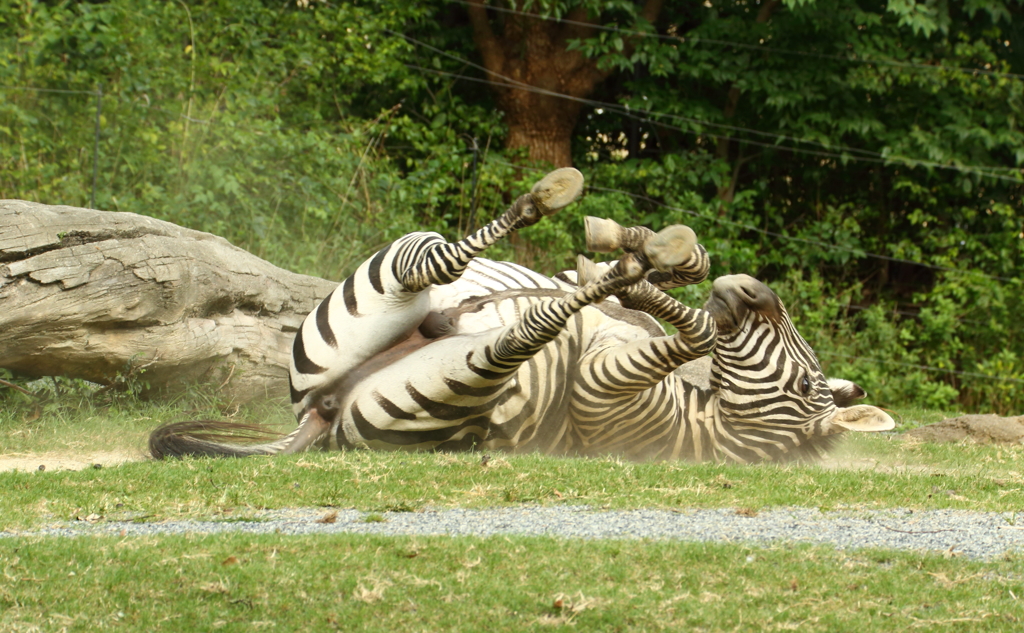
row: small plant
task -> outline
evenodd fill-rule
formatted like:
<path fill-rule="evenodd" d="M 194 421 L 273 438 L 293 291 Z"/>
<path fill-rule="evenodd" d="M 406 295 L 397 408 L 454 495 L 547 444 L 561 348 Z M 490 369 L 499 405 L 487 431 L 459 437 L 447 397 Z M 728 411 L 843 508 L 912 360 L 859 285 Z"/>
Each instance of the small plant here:
<path fill-rule="evenodd" d="M 418 507 L 405 501 L 401 501 L 382 505 L 377 509 L 381 512 L 386 512 L 401 513 L 416 512 Z"/>
<path fill-rule="evenodd" d="M 149 383 L 141 378 L 148 368 L 154 361 L 144 362 L 145 358 L 142 354 L 134 354 L 125 364 L 123 368 L 119 370 L 113 382 L 103 390 L 112 394 L 119 394 L 135 399 L 150 388 Z"/>

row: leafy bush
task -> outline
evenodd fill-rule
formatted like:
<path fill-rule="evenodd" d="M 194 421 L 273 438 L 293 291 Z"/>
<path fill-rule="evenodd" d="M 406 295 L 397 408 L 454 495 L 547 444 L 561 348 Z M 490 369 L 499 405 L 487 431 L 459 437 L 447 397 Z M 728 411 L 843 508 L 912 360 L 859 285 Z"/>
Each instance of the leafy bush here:
<path fill-rule="evenodd" d="M 486 223 L 536 180 L 540 168 L 499 147 L 506 129 L 481 85 L 423 71 L 468 72 L 458 57 L 472 54 L 465 24 L 441 4 L 374 1 L 357 3 L 118 0 L 94 3 L 50 3 L 0 0 L 0 147 L 0 190 L 1 196 L 83 206 L 91 203 L 97 89 L 102 91 L 95 206 L 141 213 L 221 235 L 275 264 L 338 280 L 381 245 L 410 230 L 434 230 L 454 239 Z M 1024 411 L 1024 343 L 1017 318 L 1022 313 L 1024 250 L 1019 183 L 969 173 L 840 160 L 755 146 L 733 164 L 721 158 L 699 125 L 643 129 L 659 134 L 658 147 L 628 158 L 621 141 L 596 132 L 629 122 L 593 107 L 579 130 L 575 157 L 591 188 L 581 202 L 492 250 L 491 257 L 518 261 L 549 274 L 575 265 L 575 254 L 583 251 L 583 217 L 591 214 L 658 229 L 671 223 L 691 224 L 713 257 L 712 275 L 745 272 L 767 281 L 780 295 L 829 373 L 857 380 L 881 403 L 890 406 L 954 407 L 1008 413 Z M 706 113 L 732 81 L 744 81 L 755 120 L 776 121 L 784 132 L 845 143 L 847 135 L 871 139 L 901 155 L 930 155 L 935 163 L 954 164 L 968 154 L 1013 163 L 1009 148 L 1019 147 L 1017 123 L 1024 81 L 952 70 L 938 75 L 900 66 L 871 66 L 723 52 L 693 41 L 673 51 L 637 49 L 660 66 L 646 85 L 640 72 L 608 89 L 645 91 L 670 114 Z M 779 48 L 811 33 L 827 49 L 829 33 L 851 29 L 850 15 L 886 35 L 869 46 L 915 46 L 918 55 L 935 48 L 954 66 L 985 62 L 1006 69 L 991 48 L 1002 32 L 978 27 L 949 47 L 928 44 L 931 27 L 894 14 L 880 20 L 836 0 L 791 9 L 773 42 Z M 744 6 L 718 5 L 723 18 L 702 28 L 708 39 L 736 36 Z M 691 306 L 702 303 L 707 284 L 674 292 Z M 673 72 L 692 96 L 680 101 L 662 78 Z M 908 123 L 930 107 L 935 131 Z M 608 39 L 579 46 L 597 55 L 613 44 Z M 435 50 L 393 35 L 411 32 Z M 986 115 L 984 103 L 1007 109 Z M 623 69 L 637 60 L 616 59 Z M 784 76 L 786 63 L 800 71 Z"/>

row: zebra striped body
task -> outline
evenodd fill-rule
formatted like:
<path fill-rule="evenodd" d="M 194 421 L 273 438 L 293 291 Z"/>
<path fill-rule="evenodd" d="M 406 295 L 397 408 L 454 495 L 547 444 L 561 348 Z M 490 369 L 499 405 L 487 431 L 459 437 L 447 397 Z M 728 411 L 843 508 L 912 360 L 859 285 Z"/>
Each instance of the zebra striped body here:
<path fill-rule="evenodd" d="M 668 297 L 661 289 L 703 281 L 709 268 L 708 256 L 685 227 L 671 227 L 656 235 L 647 229 L 599 226 L 594 230 L 614 232 L 603 246 L 627 251 L 618 263 L 551 279 L 516 265 L 477 257 L 484 249 L 514 230 L 538 221 L 544 208 L 527 194 L 497 220 L 462 241 L 450 244 L 434 233 L 414 233 L 401 238 L 365 262 L 308 316 L 296 336 L 290 373 L 292 398 L 300 429 L 279 441 L 242 450 L 203 439 L 203 427 L 163 427 L 150 438 L 154 456 L 179 453 L 234 454 L 293 452 L 315 445 L 322 449 L 369 448 L 388 450 L 505 450 L 587 455 L 614 453 L 640 459 L 732 460 L 742 462 L 819 456 L 835 434 L 844 430 L 882 430 L 893 426 L 888 416 L 871 406 L 846 407 L 859 389 L 849 383 L 836 390 L 826 382 L 811 348 L 799 336 L 775 293 L 749 276 L 719 278 L 704 309 L 689 308 Z M 674 373 L 682 364 L 707 355 L 717 346 L 708 388 L 696 386 Z M 653 316 L 670 322 L 678 332 L 668 337 Z"/>
<path fill-rule="evenodd" d="M 476 258 L 457 282 L 430 290 L 429 312 L 451 318 L 451 334 L 429 342 L 387 365 L 359 375 L 344 387 L 327 389 L 333 395 L 342 392 L 338 403 L 340 412 L 321 446 L 332 448 L 363 446 L 380 449 L 497 449 L 588 454 L 614 452 L 623 441 L 639 450 L 634 438 L 620 431 L 620 426 L 635 419 L 629 400 L 637 400 L 643 410 L 649 400 L 678 415 L 673 380 L 659 381 L 640 398 L 611 393 L 601 411 L 617 411 L 616 419 L 593 418 L 594 384 L 582 379 L 580 368 L 605 350 L 651 340 L 653 333 L 666 337 L 655 320 L 641 313 L 631 313 L 614 302 L 588 307 L 573 315 L 535 355 L 531 355 L 511 371 L 475 352 L 496 346 L 503 333 L 515 326 L 526 311 L 564 297 L 573 287 L 518 266 Z M 671 430 L 655 416 L 651 416 L 652 438 Z M 651 371 L 645 366 L 633 364 L 632 371 Z M 466 359 L 481 356 L 479 363 Z"/>
<path fill-rule="evenodd" d="M 818 457 L 836 431 L 823 425 L 837 413 L 830 388 L 809 390 L 810 402 L 768 392 L 768 372 L 802 357 L 804 362 L 791 363 L 798 375 L 784 381 L 824 381 L 816 361 L 807 368 L 809 348 L 791 326 L 783 331 L 797 338 L 768 337 L 770 322 L 748 323 L 727 336 L 718 336 L 719 350 L 711 367 L 711 388 L 692 385 L 672 371 L 662 371 L 652 386 L 638 391 L 628 382 L 632 373 L 658 371 L 627 354 L 628 366 L 598 362 L 605 351 L 623 352 L 629 345 L 649 349 L 652 338 L 667 338 L 658 322 L 645 313 L 628 310 L 614 299 L 580 310 L 538 354 L 527 359 L 507 379 L 491 382 L 478 394 L 453 389 L 452 384 L 486 383 L 463 360 L 474 350 L 490 344 L 531 307 L 562 296 L 576 289 L 562 280 L 547 278 L 515 264 L 476 258 L 455 283 L 430 289 L 428 313 L 441 313 L 452 319 L 451 333 L 345 386 L 338 416 L 319 444 L 324 449 L 362 447 L 386 450 L 507 450 L 579 455 L 619 454 L 638 459 L 726 460 L 748 462 L 789 457 Z M 744 329 L 755 332 L 734 349 L 730 345 Z M 805 422 L 797 427 L 784 423 L 793 415 Z M 782 402 L 777 410 L 767 405 Z"/>

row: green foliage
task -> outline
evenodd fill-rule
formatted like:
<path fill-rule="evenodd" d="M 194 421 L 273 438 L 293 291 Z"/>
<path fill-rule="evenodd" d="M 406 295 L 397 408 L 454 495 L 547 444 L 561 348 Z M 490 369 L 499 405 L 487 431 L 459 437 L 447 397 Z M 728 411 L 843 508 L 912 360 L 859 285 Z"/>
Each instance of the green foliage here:
<path fill-rule="evenodd" d="M 912 1 L 908 0 L 667 3 L 655 25 L 643 20 L 636 2 L 546 1 L 521 5 L 546 20 L 581 15 L 581 7 L 607 27 L 570 42 L 569 51 L 598 59 L 611 75 L 581 112 L 573 155 L 591 185 L 583 201 L 495 249 L 491 254 L 551 273 L 571 265 L 583 246 L 582 218 L 589 213 L 656 228 L 682 221 L 694 227 L 713 259 L 712 275 L 748 272 L 776 288 L 830 373 L 858 380 L 882 405 L 946 406 L 1010 413 L 1024 409 L 1024 344 L 1015 315 L 1021 314 L 1024 237 L 1020 214 L 1024 160 L 1024 17 L 1019 0 Z M 483 225 L 541 173 L 502 147 L 506 129 L 486 87 L 464 7 L 458 3 L 193 1 L 123 0 L 91 3 L 0 2 L 0 196 L 86 206 L 92 193 L 95 93 L 102 89 L 96 207 L 143 213 L 219 234 L 280 266 L 337 279 L 379 247 L 408 230 L 435 230 L 452 239 Z M 699 305 L 707 287 L 678 290 L 680 299 Z M 79 92 L 40 92 L 15 87 Z"/>
<path fill-rule="evenodd" d="M 338 11 L 302 10 L 250 1 L 237 3 L 114 2 L 102 4 L 3 3 L 3 18 L 20 37 L 0 41 L 0 78 L 6 86 L 103 91 L 96 206 L 142 213 L 221 235 L 261 256 L 302 271 L 339 277 L 369 252 L 417 225 L 393 198 L 400 187 L 396 170 L 380 160 L 381 144 L 395 112 L 383 109 L 367 121 L 356 115 L 355 96 L 397 73 L 393 41 L 370 41 L 367 35 L 415 18 L 415 13 L 345 5 Z M 16 90 L 0 91 L 0 132 L 17 152 L 4 156 L 0 187 L 13 197 L 87 206 L 90 196 L 95 96 Z M 315 246 L 297 251 L 290 244 L 305 242 Z M 329 41 L 317 36 L 323 29 L 333 33 Z"/>

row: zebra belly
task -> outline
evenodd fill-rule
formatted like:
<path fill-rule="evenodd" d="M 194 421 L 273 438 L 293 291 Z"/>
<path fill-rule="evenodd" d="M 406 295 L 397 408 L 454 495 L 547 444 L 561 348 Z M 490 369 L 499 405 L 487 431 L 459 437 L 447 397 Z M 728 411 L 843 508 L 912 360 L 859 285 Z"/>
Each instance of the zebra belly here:
<path fill-rule="evenodd" d="M 552 452 L 564 452 L 569 436 L 569 361 L 576 344 L 567 333 L 559 337 L 509 375 L 499 380 L 485 378 L 468 367 L 467 358 L 495 340 L 502 328 L 486 332 L 453 336 L 437 340 L 360 379 L 343 397 L 341 410 L 331 432 L 331 447 L 353 446 L 387 450 L 453 450 L 492 449 Z"/>
<path fill-rule="evenodd" d="M 337 341 L 336 347 L 326 344 L 316 331 L 315 312 L 311 314 L 297 336 L 303 336 L 304 349 L 315 348 L 315 353 L 306 352 L 311 361 L 323 371 L 306 372 L 306 367 L 298 367 L 294 353 L 291 368 L 292 387 L 295 391 L 310 392 L 299 403 L 293 403 L 299 408 L 307 405 L 318 389 L 339 381 L 375 356 L 408 339 L 429 312 L 429 301 L 425 293 L 411 296 L 414 300 L 402 305 L 387 306 L 374 313 L 370 312 L 356 316 L 345 314 L 334 319 L 332 329 Z M 333 295 L 324 301 L 333 301 Z"/>
<path fill-rule="evenodd" d="M 336 383 L 369 360 L 406 339 L 414 332 L 430 311 L 429 292 L 412 293 L 405 290 L 392 271 L 394 253 L 400 250 L 392 245 L 365 262 L 313 311 L 305 319 L 296 336 L 290 367 L 293 406 L 297 415 L 315 398 L 317 390 Z"/>

